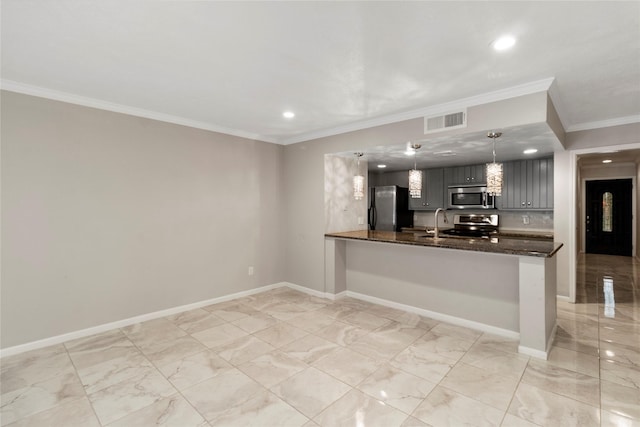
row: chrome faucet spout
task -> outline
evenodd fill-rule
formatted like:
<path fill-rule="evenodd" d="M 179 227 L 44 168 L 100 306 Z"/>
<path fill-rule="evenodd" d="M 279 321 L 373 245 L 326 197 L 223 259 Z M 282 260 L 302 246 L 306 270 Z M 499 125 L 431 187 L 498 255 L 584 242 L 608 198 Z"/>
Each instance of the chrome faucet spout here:
<path fill-rule="evenodd" d="M 446 214 L 446 210 L 442 208 L 438 208 L 435 212 L 434 217 L 434 225 L 435 223 L 434 232 L 434 237 L 435 239 L 439 238 L 438 213 L 442 212 L 443 214 L 443 218 L 445 223 L 449 223 Z"/>

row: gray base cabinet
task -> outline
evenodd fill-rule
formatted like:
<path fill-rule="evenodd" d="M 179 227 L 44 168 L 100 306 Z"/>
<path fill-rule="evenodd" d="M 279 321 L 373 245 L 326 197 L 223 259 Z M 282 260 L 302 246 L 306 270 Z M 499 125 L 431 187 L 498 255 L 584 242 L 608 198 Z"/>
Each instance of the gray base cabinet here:
<path fill-rule="evenodd" d="M 529 210 L 533 209 L 546 210 L 553 210 L 553 158 L 513 161 L 504 163 L 504 184 L 502 194 L 498 201 L 498 207 L 504 210 Z"/>
<path fill-rule="evenodd" d="M 423 189 L 421 198 L 409 198 L 409 210 L 433 210 L 444 207 L 444 172 L 443 168 L 431 169 L 423 170 L 423 176 L 422 187 Z"/>

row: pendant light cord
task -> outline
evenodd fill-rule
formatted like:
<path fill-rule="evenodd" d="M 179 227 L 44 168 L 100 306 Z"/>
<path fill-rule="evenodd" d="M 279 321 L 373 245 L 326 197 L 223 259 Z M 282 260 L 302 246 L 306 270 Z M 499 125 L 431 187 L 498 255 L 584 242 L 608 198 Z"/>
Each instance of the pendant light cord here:
<path fill-rule="evenodd" d="M 495 142 L 496 142 L 494 137 L 493 140 L 493 163 L 497 162 L 496 161 L 496 157 L 495 146 L 496 145 Z"/>

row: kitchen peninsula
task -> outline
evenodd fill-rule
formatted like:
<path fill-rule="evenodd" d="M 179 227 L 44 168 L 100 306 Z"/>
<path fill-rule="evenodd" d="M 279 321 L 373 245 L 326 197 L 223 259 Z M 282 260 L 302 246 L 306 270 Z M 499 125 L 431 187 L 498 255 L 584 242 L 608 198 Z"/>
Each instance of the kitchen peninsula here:
<path fill-rule="evenodd" d="M 556 254 L 563 244 L 550 241 L 504 238 L 432 238 L 423 233 L 408 233 L 360 230 L 325 234 L 325 292 L 336 295 L 342 293 L 403 309 L 441 320 L 520 340 L 518 348 L 519 352 L 536 357 L 546 359 L 555 334 L 556 322 Z"/>

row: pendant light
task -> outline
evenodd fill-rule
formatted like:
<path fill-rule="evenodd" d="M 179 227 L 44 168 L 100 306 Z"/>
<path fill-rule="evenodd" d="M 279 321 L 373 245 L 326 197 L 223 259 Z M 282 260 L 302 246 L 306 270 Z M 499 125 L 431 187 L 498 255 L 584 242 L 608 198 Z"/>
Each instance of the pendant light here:
<path fill-rule="evenodd" d="M 503 181 L 503 163 L 496 163 L 495 143 L 497 138 L 498 138 L 503 134 L 500 132 L 490 132 L 486 135 L 493 140 L 493 163 L 486 163 L 486 169 L 487 191 L 490 196 L 501 196 L 501 193 Z"/>
<path fill-rule="evenodd" d="M 354 153 L 357 159 L 356 173 L 353 178 L 353 192 L 355 200 L 362 200 L 364 197 L 364 176 L 360 174 L 360 159 L 364 154 L 359 152 L 358 153 Z"/>
<path fill-rule="evenodd" d="M 416 157 L 417 151 L 422 146 L 419 144 L 412 144 L 411 147 L 414 152 L 414 169 L 409 171 L 409 192 L 411 198 L 422 198 L 422 171 L 418 170 L 417 169 Z"/>

